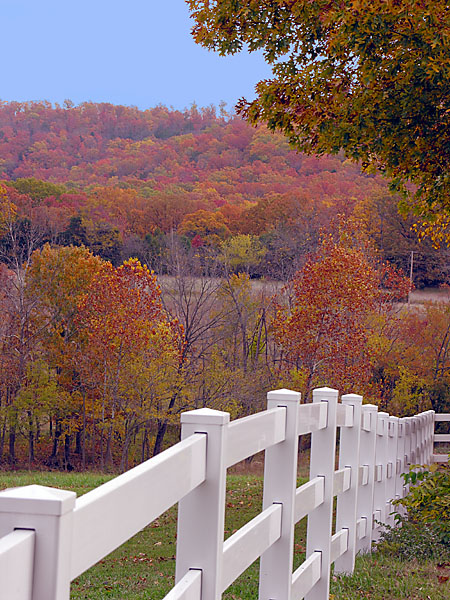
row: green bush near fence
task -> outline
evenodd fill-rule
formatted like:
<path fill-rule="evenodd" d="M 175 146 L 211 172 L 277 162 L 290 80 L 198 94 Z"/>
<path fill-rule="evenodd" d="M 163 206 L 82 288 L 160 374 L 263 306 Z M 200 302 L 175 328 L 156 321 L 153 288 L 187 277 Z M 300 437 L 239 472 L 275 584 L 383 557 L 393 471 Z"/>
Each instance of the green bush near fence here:
<path fill-rule="evenodd" d="M 394 515 L 397 524 L 396 528 L 386 527 L 378 547 L 381 552 L 407 559 L 415 558 L 422 561 L 432 559 L 444 562 L 450 561 L 450 463 L 440 465 L 434 464 L 423 470 L 417 465 L 411 466 L 409 472 L 404 475 L 405 483 L 410 485 L 409 492 L 404 498 L 396 500 L 393 504 L 399 509 Z"/>

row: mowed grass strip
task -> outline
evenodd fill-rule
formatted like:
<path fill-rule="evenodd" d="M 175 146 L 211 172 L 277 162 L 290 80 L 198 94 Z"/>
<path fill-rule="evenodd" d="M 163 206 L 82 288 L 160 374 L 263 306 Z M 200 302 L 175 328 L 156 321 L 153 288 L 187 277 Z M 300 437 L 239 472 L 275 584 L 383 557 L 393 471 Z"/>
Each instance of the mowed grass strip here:
<path fill-rule="evenodd" d="M 71 600 L 101 600 L 105 599 L 124 600 L 161 600 L 174 585 L 177 509 L 173 507 L 119 548 L 72 582 Z M 422 565 L 413 561 L 405 562 L 375 553 L 369 556 L 358 557 L 354 576 L 332 576 L 330 600 L 340 599 L 349 600 L 363 598 L 373 600 L 407 599 L 416 600 L 448 600 L 450 596 L 450 565 L 440 565 L 433 563 Z M 229 475 L 227 483 L 225 539 L 231 535 L 260 512 L 262 503 L 262 478 L 257 475 Z M 113 476 L 93 473 L 20 472 L 0 472 L 0 489 L 34 483 L 73 490 L 80 496 L 108 480 Z M 257 600 L 259 561 L 255 561 L 223 595 L 224 600 Z M 305 518 L 296 528 L 294 551 L 294 569 L 304 560 L 306 523 Z"/>

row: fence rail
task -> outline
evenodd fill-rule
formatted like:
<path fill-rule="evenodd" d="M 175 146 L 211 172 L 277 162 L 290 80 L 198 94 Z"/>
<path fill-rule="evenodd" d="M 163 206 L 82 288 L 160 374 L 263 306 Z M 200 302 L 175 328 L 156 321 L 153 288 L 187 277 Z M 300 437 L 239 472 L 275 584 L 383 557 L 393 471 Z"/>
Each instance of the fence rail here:
<path fill-rule="evenodd" d="M 300 394 L 289 390 L 268 392 L 268 410 L 230 423 L 228 413 L 206 409 L 193 410 L 182 415 L 182 442 L 78 499 L 74 493 L 35 485 L 0 492 L 0 567 L 1 597 L 10 600 L 69 600 L 71 581 L 124 542 L 174 504 L 179 502 L 176 562 L 176 584 L 164 600 L 216 600 L 250 564 L 260 557 L 259 600 L 326 600 L 329 595 L 330 568 L 333 563 L 336 573 L 353 573 L 356 553 L 369 551 L 380 534 L 380 523 L 393 525 L 392 502 L 407 492 L 401 475 L 409 465 L 446 461 L 447 455 L 433 454 L 434 442 L 450 442 L 450 435 L 434 433 L 434 422 L 450 421 L 450 415 L 427 411 L 413 417 L 398 418 L 379 411 L 375 405 L 362 405 L 361 395 L 343 395 L 339 404 L 337 390 L 322 388 L 314 391 L 312 404 L 300 404 Z M 224 519 L 227 468 L 264 449 L 265 462 L 262 512 L 224 542 Z M 299 437 L 311 433 L 310 481 L 296 488 Z M 308 515 L 306 559 L 293 574 L 294 525 Z M 336 524 L 333 532 L 333 500 L 337 499 Z M 339 465 L 335 468 L 338 431 L 339 435 Z"/>

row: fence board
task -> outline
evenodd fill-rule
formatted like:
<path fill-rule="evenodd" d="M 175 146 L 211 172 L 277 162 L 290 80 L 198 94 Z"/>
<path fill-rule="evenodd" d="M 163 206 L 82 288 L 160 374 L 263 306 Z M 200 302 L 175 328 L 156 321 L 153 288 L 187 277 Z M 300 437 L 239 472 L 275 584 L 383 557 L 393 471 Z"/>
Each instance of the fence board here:
<path fill-rule="evenodd" d="M 309 593 L 320 578 L 321 570 L 321 552 L 313 552 L 294 573 L 292 579 L 292 585 L 291 592 L 292 600 L 300 600 L 308 593 Z"/>
<path fill-rule="evenodd" d="M 360 465 L 359 470 L 359 485 L 362 486 L 367 485 L 369 480 L 369 466 L 367 465 Z"/>
<path fill-rule="evenodd" d="M 286 409 L 283 407 L 277 407 L 231 422 L 228 428 L 226 457 L 225 461 L 227 468 L 240 461 L 284 440 L 286 431 Z"/>
<path fill-rule="evenodd" d="M 432 461 L 435 463 L 447 463 L 449 459 L 449 456 L 446 454 L 433 454 L 432 457 Z"/>
<path fill-rule="evenodd" d="M 300 404 L 298 408 L 298 417 L 299 421 L 298 428 L 298 435 L 305 435 L 323 429 L 327 426 L 327 411 L 328 407 L 327 403 L 309 403 L 307 404 Z"/>
<path fill-rule="evenodd" d="M 383 481 L 383 466 L 382 464 L 379 464 L 375 465 L 375 480 L 376 482 L 380 482 Z"/>
<path fill-rule="evenodd" d="M 341 529 L 332 536 L 331 540 L 330 563 L 331 564 L 336 561 L 339 557 L 347 551 L 348 547 L 348 529 Z"/>
<path fill-rule="evenodd" d="M 382 516 L 381 511 L 382 510 L 378 509 L 373 512 L 373 522 L 372 529 L 375 531 L 379 529 L 381 525 L 381 518 Z"/>
<path fill-rule="evenodd" d="M 0 539 L 0 567 L 1 597 L 7 600 L 31 600 L 32 596 L 32 581 L 34 557 L 35 537 L 35 532 L 28 530 L 16 530 Z"/>
<path fill-rule="evenodd" d="M 282 504 L 274 504 L 273 506 L 266 509 L 260 514 L 240 529 L 224 542 L 223 550 L 222 581 L 222 590 L 225 591 L 234 580 L 273 544 L 281 536 L 281 528 Z"/>
<path fill-rule="evenodd" d="M 362 415 L 362 421 L 361 426 L 363 431 L 370 432 L 371 430 L 371 417 L 369 412 L 363 412 Z"/>
<path fill-rule="evenodd" d="M 175 586 L 164 598 L 163 600 L 201 600 L 201 584 L 202 574 L 201 570 L 195 569 L 191 569 Z"/>
<path fill-rule="evenodd" d="M 364 517 L 362 517 L 358 519 L 357 524 L 357 539 L 361 539 L 365 537 L 367 533 L 367 519 Z"/>
<path fill-rule="evenodd" d="M 337 404 L 337 427 L 352 427 L 354 422 L 353 415 L 353 407 L 348 405 L 342 404 Z"/>
<path fill-rule="evenodd" d="M 333 496 L 337 496 L 349 489 L 350 485 L 352 469 L 348 467 L 345 467 L 334 472 L 333 489 Z"/>
<path fill-rule="evenodd" d="M 75 578 L 127 540 L 197 486 L 205 479 L 206 435 L 196 434 L 170 448 L 157 456 L 95 489 L 77 500 L 74 515 L 71 568 L 71 579 Z"/>
<path fill-rule="evenodd" d="M 307 515 L 311 511 L 322 504 L 324 499 L 324 477 L 318 476 L 308 482 L 297 488 L 296 492 L 294 514 L 294 523 L 296 523 Z"/>

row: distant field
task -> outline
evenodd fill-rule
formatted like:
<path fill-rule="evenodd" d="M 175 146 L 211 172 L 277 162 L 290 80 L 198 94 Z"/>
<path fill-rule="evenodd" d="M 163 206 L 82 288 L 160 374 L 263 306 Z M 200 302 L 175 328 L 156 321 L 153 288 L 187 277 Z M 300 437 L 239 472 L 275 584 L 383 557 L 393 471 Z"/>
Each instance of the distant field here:
<path fill-rule="evenodd" d="M 429 288 L 417 289 L 412 291 L 410 296 L 412 304 L 419 304 L 428 301 L 439 301 L 450 302 L 450 290 L 443 287 L 436 288 L 430 287 Z M 252 289 L 256 292 L 265 292 L 268 296 L 273 295 L 282 290 L 287 282 L 265 279 L 251 279 Z M 158 275 L 158 281 L 163 289 L 174 290 L 176 287 L 176 278 L 171 276 L 163 275 Z M 194 291 L 200 291 L 202 278 L 192 278 Z M 212 278 L 209 280 L 212 287 L 220 285 L 223 280 L 219 278 Z"/>
<path fill-rule="evenodd" d="M 174 583 L 176 540 L 176 507 L 165 513 L 130 540 L 75 580 L 72 584 L 71 600 L 162 600 Z M 421 565 L 415 562 L 402 562 L 391 557 L 387 558 L 374 553 L 370 556 L 358 557 L 354 576 L 348 577 L 332 577 L 330 600 L 356 600 L 362 598 L 369 600 L 446 600 L 450 597 L 449 566 L 433 564 Z M 262 496 L 262 477 L 255 475 L 230 475 L 228 479 L 225 532 L 226 538 L 261 511 Z M 34 483 L 70 489 L 82 495 L 112 477 L 97 473 L 0 472 L 0 489 Z M 224 593 L 223 600 L 258 600 L 258 560 Z M 294 549 L 294 569 L 304 560 L 306 519 L 297 525 Z"/>
<path fill-rule="evenodd" d="M 440 287 L 439 288 L 429 287 L 430 288 L 416 289 L 412 291 L 410 296 L 412 304 L 419 304 L 428 301 L 437 301 L 450 302 L 450 288 Z M 264 279 L 251 279 L 252 289 L 256 292 L 263 292 L 268 296 L 273 295 L 281 291 L 287 282 Z M 158 281 L 163 289 L 174 291 L 176 284 L 176 278 L 165 275 L 158 275 Z M 200 291 L 202 279 L 193 277 L 192 280 L 194 284 L 193 287 L 194 291 Z M 211 278 L 210 283 L 212 287 L 220 285 L 223 280 L 216 278 Z"/>
<path fill-rule="evenodd" d="M 286 282 L 275 280 L 263 279 L 251 279 L 252 289 L 256 292 L 264 291 L 268 295 L 274 294 L 282 289 L 286 283 Z M 169 275 L 157 275 L 158 282 L 164 291 L 164 289 L 171 290 L 175 290 L 177 278 Z M 200 291 L 202 287 L 202 284 L 205 280 L 199 277 L 188 277 L 193 283 L 193 287 L 194 291 Z M 216 285 L 217 286 L 226 281 L 224 278 L 209 278 L 208 282 L 213 290 Z"/>
<path fill-rule="evenodd" d="M 418 290 L 413 290 L 411 293 L 411 302 L 415 304 L 431 301 L 450 302 L 450 289 L 442 288 L 425 288 Z"/>

